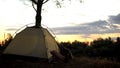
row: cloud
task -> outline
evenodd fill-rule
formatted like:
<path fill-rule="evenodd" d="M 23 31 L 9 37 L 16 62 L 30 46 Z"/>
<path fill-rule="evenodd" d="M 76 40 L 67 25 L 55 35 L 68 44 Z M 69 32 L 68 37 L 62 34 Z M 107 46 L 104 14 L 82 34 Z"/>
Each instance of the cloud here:
<path fill-rule="evenodd" d="M 120 24 L 120 14 L 116 15 L 118 16 L 109 16 L 109 22 L 113 24 Z"/>
<path fill-rule="evenodd" d="M 16 28 L 9 28 L 4 30 L 11 31 L 16 31 L 18 29 Z"/>
<path fill-rule="evenodd" d="M 120 14 L 119 14 L 115 16 L 109 16 L 109 20 L 108 18 L 109 22 L 105 20 L 100 20 L 92 22 L 90 22 L 82 24 L 74 25 L 74 26 L 60 27 L 52 28 L 51 30 L 57 35 L 83 35 L 80 37 L 85 38 L 91 38 L 92 33 L 93 34 L 98 34 L 100 35 L 103 34 L 101 35 L 106 34 L 110 33 L 108 34 L 115 33 L 120 33 L 120 22 L 119 24 L 120 18 Z M 16 28 L 13 27 L 11 27 L 5 30 L 10 31 L 15 31 L 19 28 L 14 27 Z"/>
<path fill-rule="evenodd" d="M 53 28 L 51 29 L 55 32 L 54 33 L 59 35 L 60 34 L 87 34 L 85 35 L 94 34 L 98 34 L 111 33 L 116 33 L 120 32 L 120 28 L 119 30 L 118 27 L 116 25 L 112 25 L 112 26 L 107 22 L 104 20 L 100 20 L 98 21 L 91 22 L 89 23 L 81 24 L 74 26 L 65 27 Z"/>

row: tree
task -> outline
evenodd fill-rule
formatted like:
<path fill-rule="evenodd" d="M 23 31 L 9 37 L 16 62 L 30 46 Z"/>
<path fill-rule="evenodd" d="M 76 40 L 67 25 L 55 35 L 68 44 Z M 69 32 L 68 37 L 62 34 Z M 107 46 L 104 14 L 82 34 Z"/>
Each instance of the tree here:
<path fill-rule="evenodd" d="M 35 1 L 37 0 L 31 0 L 33 3 L 37 5 L 37 8 L 36 13 L 37 11 L 36 18 L 36 22 L 35 27 L 41 27 L 41 18 L 42 20 L 41 13 L 42 5 L 48 1 L 49 0 L 44 1 L 46 0 L 41 0 Z"/>
<path fill-rule="evenodd" d="M 120 37 L 117 37 L 116 40 L 116 44 L 120 46 Z"/>
<path fill-rule="evenodd" d="M 32 2 L 32 5 L 36 12 L 36 17 L 35 28 L 37 28 L 41 27 L 41 22 L 42 18 L 41 14 L 42 10 L 43 3 L 44 4 L 50 0 L 28 0 Z M 61 2 L 64 2 L 66 0 L 55 0 L 56 5 L 56 6 L 61 8 Z M 37 9 L 34 8 L 34 5 L 37 5 Z M 80 0 L 79 0 L 81 4 L 83 2 L 84 1 Z M 73 0 L 69 0 L 67 1 L 71 1 Z M 54 1 L 54 0 L 53 0 L 53 1 Z"/>
<path fill-rule="evenodd" d="M 0 52 L 4 51 L 4 50 L 9 44 L 12 40 L 13 38 L 11 34 L 9 33 L 7 33 L 7 36 L 4 40 L 0 46 Z"/>

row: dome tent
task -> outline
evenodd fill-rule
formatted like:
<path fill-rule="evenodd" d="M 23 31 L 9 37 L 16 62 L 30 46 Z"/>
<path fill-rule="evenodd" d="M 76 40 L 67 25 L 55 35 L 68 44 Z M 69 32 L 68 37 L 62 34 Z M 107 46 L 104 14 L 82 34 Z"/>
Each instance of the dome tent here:
<path fill-rule="evenodd" d="M 25 56 L 32 57 L 43 58 L 48 59 L 52 56 L 50 52 L 50 51 L 55 50 L 58 52 L 59 52 L 59 49 L 57 43 L 54 38 L 49 32 L 47 29 L 40 27 L 42 28 L 38 28 L 28 27 L 26 28 L 17 34 L 16 35 L 9 45 L 7 47 L 3 53 L 4 54 L 16 55 Z"/>

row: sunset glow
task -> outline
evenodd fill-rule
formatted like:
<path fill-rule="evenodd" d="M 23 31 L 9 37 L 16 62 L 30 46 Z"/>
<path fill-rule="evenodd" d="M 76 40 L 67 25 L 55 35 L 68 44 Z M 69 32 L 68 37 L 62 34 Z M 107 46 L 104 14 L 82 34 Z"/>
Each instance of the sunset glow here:
<path fill-rule="evenodd" d="M 57 35 L 58 41 L 61 42 L 72 42 L 76 40 L 78 41 L 85 42 L 91 42 L 96 39 L 101 38 L 105 39 L 106 38 L 111 37 L 112 39 L 113 40 L 114 40 L 118 37 L 120 37 L 120 33 L 110 33 L 106 34 L 93 34 L 89 35 L 89 37 L 88 38 L 84 38 L 83 35 Z"/>
<path fill-rule="evenodd" d="M 4 36 L 5 30 L 1 28 L 0 31 L 0 43 L 4 40 Z"/>

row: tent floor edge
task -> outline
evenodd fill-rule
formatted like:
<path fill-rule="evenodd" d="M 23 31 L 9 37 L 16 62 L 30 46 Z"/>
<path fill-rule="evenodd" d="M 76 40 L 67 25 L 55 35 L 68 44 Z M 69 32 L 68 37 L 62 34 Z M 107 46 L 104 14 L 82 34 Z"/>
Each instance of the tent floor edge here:
<path fill-rule="evenodd" d="M 12 54 L 2 54 L 1 57 L 2 59 L 9 60 L 17 61 L 18 60 L 24 61 L 35 62 L 48 62 L 48 59 L 46 58 L 42 58 L 30 56 L 24 56 Z"/>

